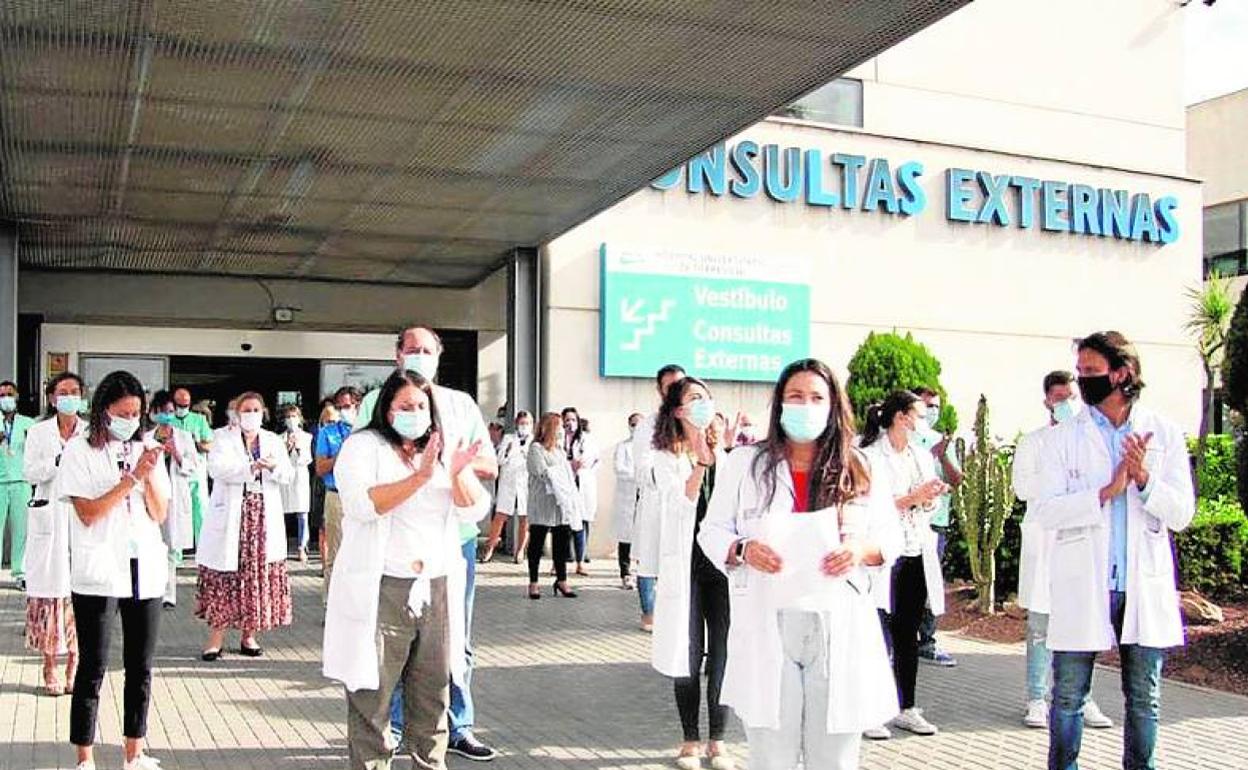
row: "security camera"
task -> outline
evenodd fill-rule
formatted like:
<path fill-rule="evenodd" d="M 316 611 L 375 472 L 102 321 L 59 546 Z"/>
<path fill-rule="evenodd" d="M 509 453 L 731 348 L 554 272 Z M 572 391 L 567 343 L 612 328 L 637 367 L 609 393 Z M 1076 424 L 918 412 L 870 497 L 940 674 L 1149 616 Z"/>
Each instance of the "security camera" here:
<path fill-rule="evenodd" d="M 252 344 L 248 342 L 245 342 L 240 345 L 241 350 L 244 352 L 250 352 L 253 348 Z"/>

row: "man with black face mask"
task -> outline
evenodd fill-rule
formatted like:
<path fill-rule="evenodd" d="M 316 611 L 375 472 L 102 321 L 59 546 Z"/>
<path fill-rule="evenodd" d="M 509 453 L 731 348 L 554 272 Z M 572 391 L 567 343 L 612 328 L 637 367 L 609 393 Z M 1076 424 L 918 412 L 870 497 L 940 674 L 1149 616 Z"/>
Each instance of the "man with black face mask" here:
<path fill-rule="evenodd" d="M 1174 423 L 1148 411 L 1137 403 L 1144 386 L 1138 352 L 1121 333 L 1109 331 L 1092 334 L 1078 343 L 1078 387 L 1089 409 L 1053 428 L 1043 445 L 1038 463 L 1042 476 L 1033 514 L 1039 525 L 1055 534 L 1049 562 L 1050 611 L 1047 644 L 1053 655 L 1053 702 L 1049 718 L 1049 770 L 1076 769 L 1084 724 L 1083 710 L 1097 653 L 1118 645 L 1125 703 L 1123 767 L 1146 770 L 1154 769 L 1164 649 L 1184 644 L 1169 532 L 1182 530 L 1190 523 L 1196 505 L 1183 433 Z"/>

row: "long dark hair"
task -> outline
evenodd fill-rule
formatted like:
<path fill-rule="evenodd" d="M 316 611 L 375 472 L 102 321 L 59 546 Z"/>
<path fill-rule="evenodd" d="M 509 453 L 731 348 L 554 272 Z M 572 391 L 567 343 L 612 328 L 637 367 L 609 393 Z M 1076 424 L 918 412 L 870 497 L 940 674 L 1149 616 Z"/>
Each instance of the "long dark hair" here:
<path fill-rule="evenodd" d="M 140 400 L 140 417 L 147 414 L 146 394 L 140 381 L 128 371 L 119 370 L 110 373 L 96 386 L 91 404 L 88 434 L 88 444 L 97 449 L 104 447 L 109 439 L 107 408 L 123 398 L 136 397 Z"/>
<path fill-rule="evenodd" d="M 846 502 L 869 491 L 870 477 L 865 459 L 852 446 L 855 429 L 853 413 L 844 390 L 830 368 L 818 359 L 808 358 L 790 363 L 782 372 L 773 391 L 771 403 L 767 438 L 755 445 L 760 449 L 752 463 L 752 472 L 763 481 L 767 506 L 773 501 L 776 488 L 776 472 L 781 462 L 788 458 L 788 438 L 781 421 L 785 390 L 790 379 L 801 373 L 810 372 L 824 380 L 828 387 L 830 408 L 825 429 L 816 440 L 817 448 L 809 479 L 809 499 L 816 509 Z"/>
<path fill-rule="evenodd" d="M 76 382 L 81 393 L 85 393 L 85 386 L 82 380 L 77 374 L 70 372 L 62 372 L 50 380 L 45 387 L 45 393 L 47 404 L 45 413 L 45 417 L 54 417 L 57 413 L 55 398 L 55 390 L 61 383 L 71 379 Z"/>
<path fill-rule="evenodd" d="M 441 430 L 440 418 L 433 395 L 431 383 L 415 372 L 408 370 L 399 370 L 391 374 L 382 386 L 366 429 L 375 431 L 394 447 L 401 447 L 405 439 L 393 428 L 388 419 L 388 414 L 395 398 L 400 391 L 409 385 L 413 386 L 425 393 L 428 398 L 431 421 L 429 431 L 415 441 L 416 448 L 423 451 L 432 432 Z"/>
<path fill-rule="evenodd" d="M 866 412 L 866 420 L 860 445 L 863 449 L 876 442 L 884 432 L 893 425 L 897 415 L 907 412 L 913 405 L 922 400 L 909 390 L 899 390 L 891 393 L 881 402 L 870 405 Z"/>
<path fill-rule="evenodd" d="M 656 418 L 652 444 L 655 450 L 675 452 L 684 439 L 684 430 L 680 420 L 674 414 L 682 405 L 683 399 L 692 386 L 701 386 L 710 396 L 710 389 L 705 382 L 695 377 L 688 376 L 671 384 L 662 402 Z"/>

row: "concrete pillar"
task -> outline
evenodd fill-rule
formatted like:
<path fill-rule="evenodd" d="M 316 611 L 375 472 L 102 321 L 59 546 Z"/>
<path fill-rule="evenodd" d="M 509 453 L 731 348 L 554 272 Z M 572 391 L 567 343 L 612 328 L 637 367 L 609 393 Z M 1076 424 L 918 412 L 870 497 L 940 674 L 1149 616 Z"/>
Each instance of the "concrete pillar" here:
<path fill-rule="evenodd" d="M 521 409 L 540 414 L 540 379 L 543 366 L 540 342 L 540 280 L 537 250 L 532 248 L 518 248 L 512 251 L 508 265 L 507 354 L 507 404 L 510 411 L 509 418 Z"/>
<path fill-rule="evenodd" d="M 17 380 L 18 288 L 18 255 L 16 230 L 12 225 L 0 223 L 0 380 Z"/>

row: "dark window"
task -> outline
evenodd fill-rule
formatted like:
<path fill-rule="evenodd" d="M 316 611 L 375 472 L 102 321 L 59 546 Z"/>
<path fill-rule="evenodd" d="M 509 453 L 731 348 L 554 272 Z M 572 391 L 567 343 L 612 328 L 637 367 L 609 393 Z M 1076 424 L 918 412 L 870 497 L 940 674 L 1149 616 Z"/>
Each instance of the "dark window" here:
<path fill-rule="evenodd" d="M 1216 273 L 1229 277 L 1248 274 L 1248 200 L 1210 206 L 1203 210 L 1203 251 L 1205 275 Z"/>
<path fill-rule="evenodd" d="M 777 111 L 776 116 L 801 119 L 832 124 L 857 127 L 863 127 L 863 96 L 862 81 L 854 79 L 841 78 L 833 81 L 811 92 Z"/>

